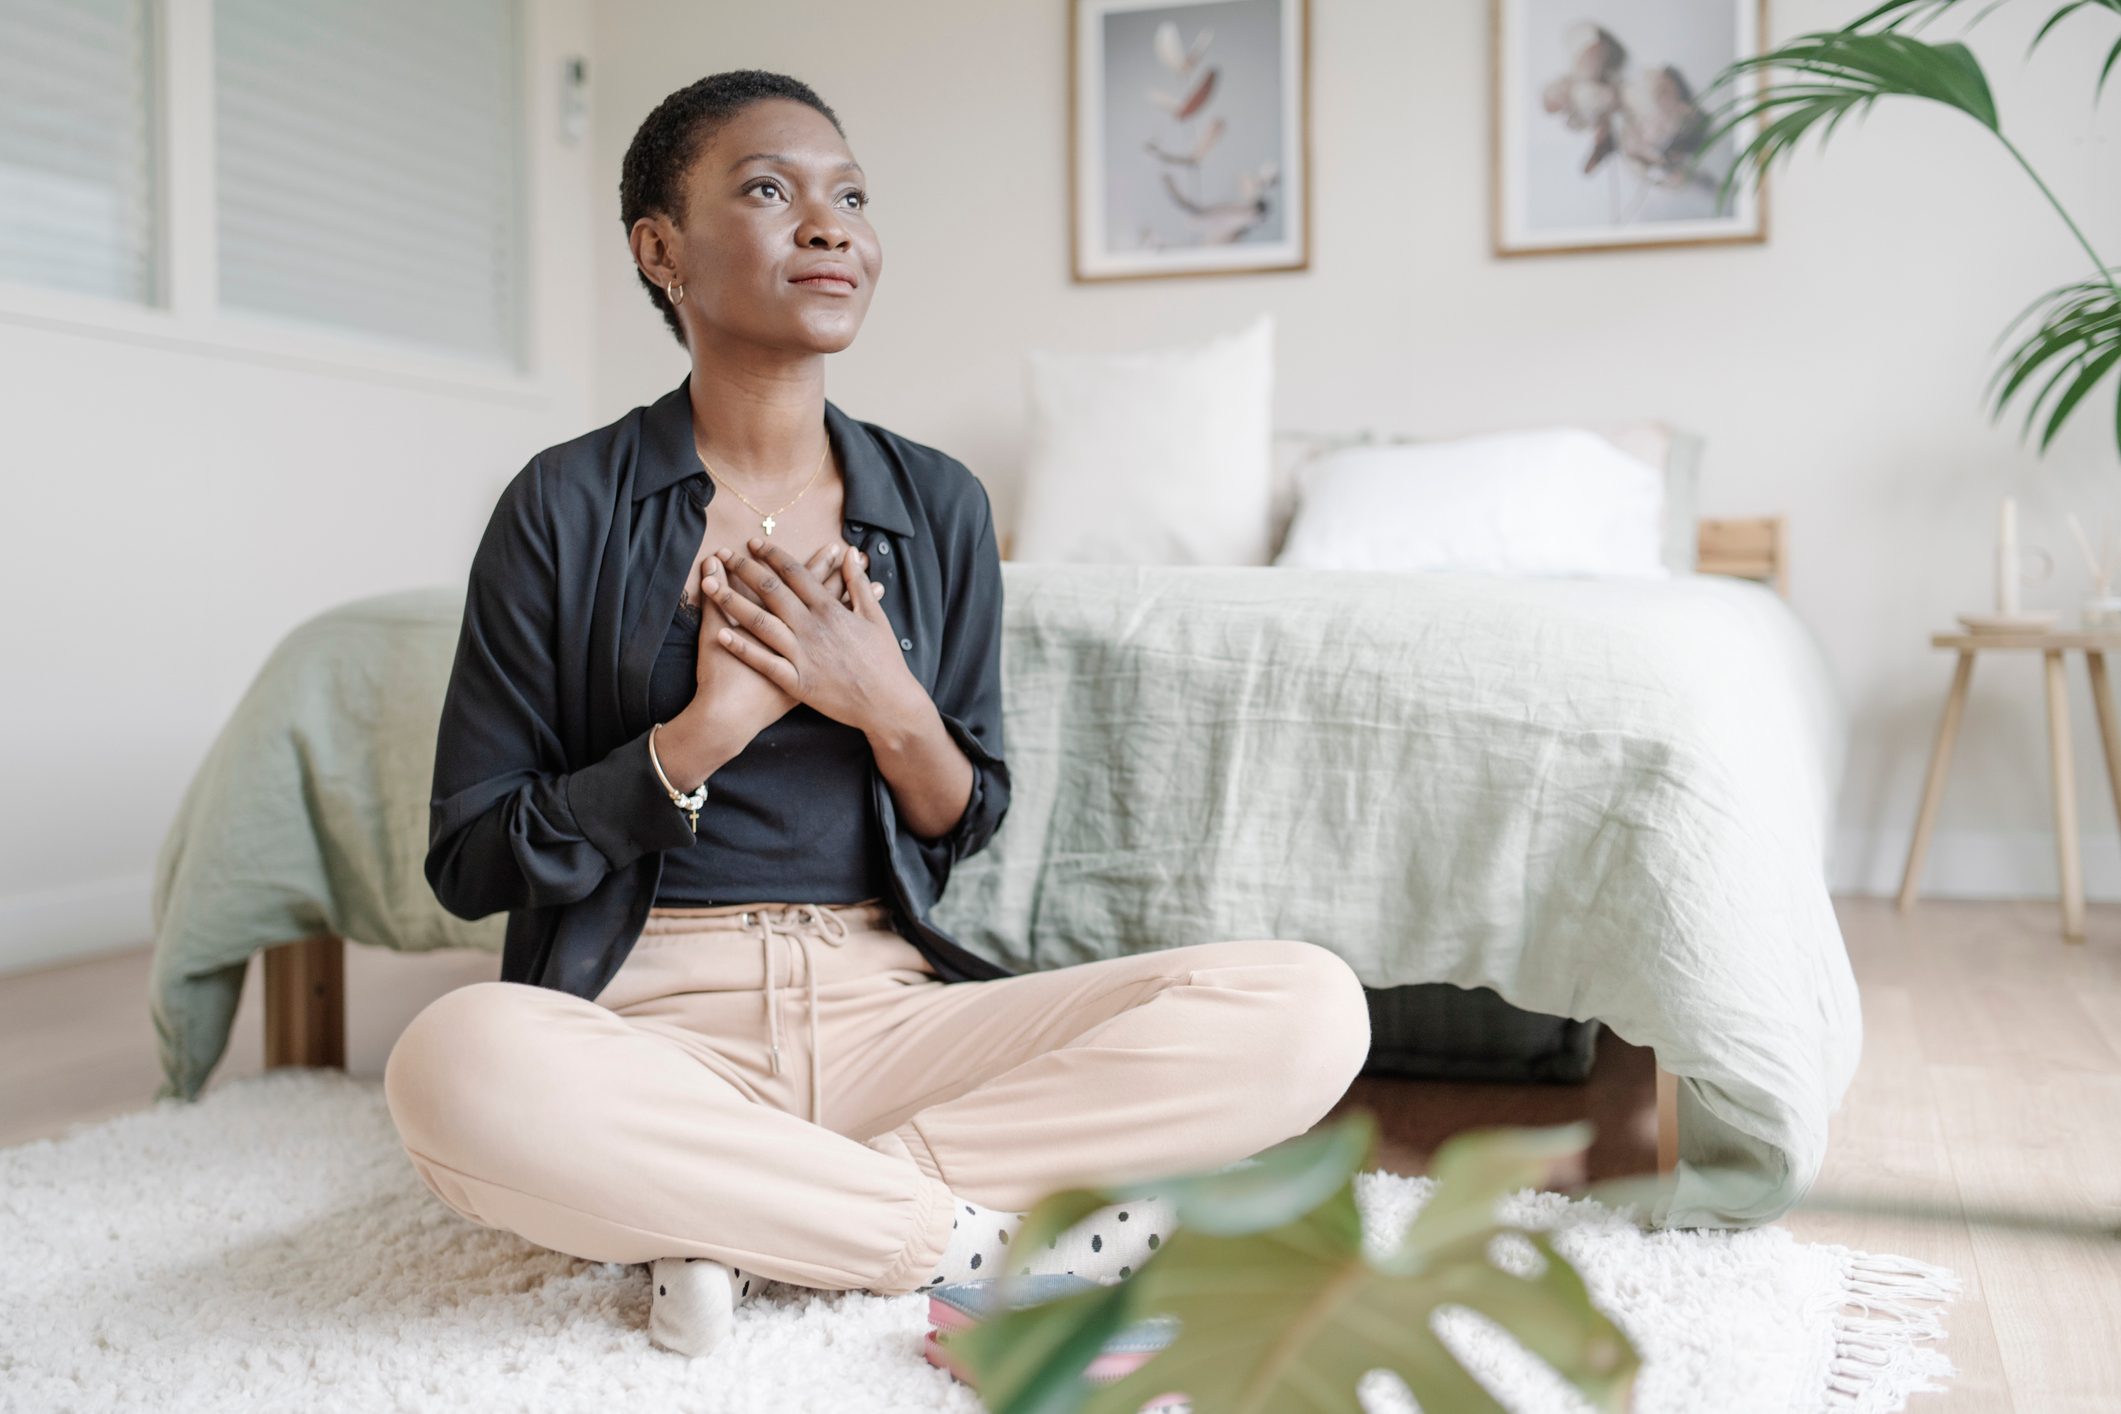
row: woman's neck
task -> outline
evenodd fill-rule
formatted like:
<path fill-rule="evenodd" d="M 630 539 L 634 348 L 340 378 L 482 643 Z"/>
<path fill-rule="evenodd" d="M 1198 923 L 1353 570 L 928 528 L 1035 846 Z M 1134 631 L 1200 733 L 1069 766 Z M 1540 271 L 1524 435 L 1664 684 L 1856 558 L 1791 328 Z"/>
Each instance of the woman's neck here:
<path fill-rule="evenodd" d="M 741 355 L 704 347 L 696 352 L 689 384 L 695 444 L 716 473 L 742 485 L 747 494 L 766 496 L 799 490 L 817 469 L 825 449 L 823 363 L 821 355 L 806 354 L 781 360 L 757 357 L 760 351 L 747 346 Z"/>

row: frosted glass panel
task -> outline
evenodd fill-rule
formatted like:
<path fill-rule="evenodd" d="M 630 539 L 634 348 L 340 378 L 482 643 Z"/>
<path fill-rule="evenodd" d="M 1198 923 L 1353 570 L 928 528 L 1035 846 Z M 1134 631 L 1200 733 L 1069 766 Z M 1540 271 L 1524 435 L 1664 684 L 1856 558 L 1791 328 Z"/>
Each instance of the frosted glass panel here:
<path fill-rule="evenodd" d="M 524 280 L 519 17 L 511 0 L 216 0 L 215 27 L 218 259 L 222 303 L 236 309 L 520 364 Z"/>
<path fill-rule="evenodd" d="M 147 0 L 0 0 L 0 278 L 144 303 L 156 299 L 154 43 Z"/>

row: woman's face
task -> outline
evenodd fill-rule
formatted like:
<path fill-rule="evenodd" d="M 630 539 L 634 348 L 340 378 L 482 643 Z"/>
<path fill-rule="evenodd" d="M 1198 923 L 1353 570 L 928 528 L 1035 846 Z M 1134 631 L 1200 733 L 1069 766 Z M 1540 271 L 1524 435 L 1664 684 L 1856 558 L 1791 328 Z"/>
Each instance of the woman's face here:
<path fill-rule="evenodd" d="M 863 322 L 882 263 L 880 243 L 866 216 L 866 182 L 845 141 L 825 117 L 806 104 L 781 98 L 753 102 L 722 126 L 698 156 L 686 178 L 684 228 L 673 232 L 673 255 L 687 291 L 680 311 L 689 317 L 688 334 L 723 335 L 764 346 L 833 353 L 850 345 Z M 816 279 L 820 272 L 844 278 Z"/>

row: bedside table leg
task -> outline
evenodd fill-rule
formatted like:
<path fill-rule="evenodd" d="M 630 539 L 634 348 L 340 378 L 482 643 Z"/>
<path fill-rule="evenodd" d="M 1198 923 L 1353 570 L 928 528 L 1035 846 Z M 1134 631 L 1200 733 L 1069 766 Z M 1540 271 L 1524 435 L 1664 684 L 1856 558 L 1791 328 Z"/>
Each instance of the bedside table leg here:
<path fill-rule="evenodd" d="M 1967 696 L 1975 654 L 1970 650 L 1962 650 L 1959 655 L 1935 742 L 1897 904 L 1898 910 L 1905 912 L 1914 903 L 1922 866 L 1941 800 L 1948 765 Z"/>
<path fill-rule="evenodd" d="M 2074 776 L 2069 734 L 2067 691 L 2063 651 L 2050 649 L 2044 652 L 2051 764 L 2065 941 L 2084 941 L 2084 905 L 2074 793 Z"/>

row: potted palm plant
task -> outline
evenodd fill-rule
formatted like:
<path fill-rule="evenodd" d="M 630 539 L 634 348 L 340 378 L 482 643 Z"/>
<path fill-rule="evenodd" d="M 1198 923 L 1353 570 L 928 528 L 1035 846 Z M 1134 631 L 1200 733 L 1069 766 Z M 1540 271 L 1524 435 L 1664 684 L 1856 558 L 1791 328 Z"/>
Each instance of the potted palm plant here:
<path fill-rule="evenodd" d="M 1927 42 L 1905 31 L 1958 8 L 1959 0 L 1886 0 L 1839 30 L 1801 34 L 1775 49 L 1734 63 L 1716 75 L 1702 96 L 1714 119 L 1701 153 L 1739 125 L 1758 120 L 1719 188 L 1719 206 L 1726 206 L 1737 182 L 1758 179 L 1816 129 L 1822 146 L 1840 121 L 1884 98 L 1914 98 L 1946 106 L 1968 116 L 2004 148 L 2080 244 L 2092 267 L 2086 278 L 2050 290 L 2031 303 L 1999 336 L 1999 346 L 2034 321 L 1994 372 L 1990 386 L 1993 420 L 2017 397 L 2028 397 L 2024 437 L 2045 417 L 2038 448 L 2043 454 L 2067 420 L 2121 361 L 2121 272 L 2106 263 L 2047 183 L 2006 133 L 1984 71 L 1963 42 Z M 2121 0 L 2067 0 L 2050 14 L 2035 35 L 2028 53 L 2079 12 L 2087 12 L 2072 31 L 2099 20 L 2121 21 Z M 2121 64 L 2121 32 L 2098 40 L 2105 47 L 2094 100 Z M 2121 450 L 2121 390 L 2117 390 L 2113 422 L 2117 450 Z M 1748 89 L 1740 81 L 1756 73 L 1762 80 Z"/>

